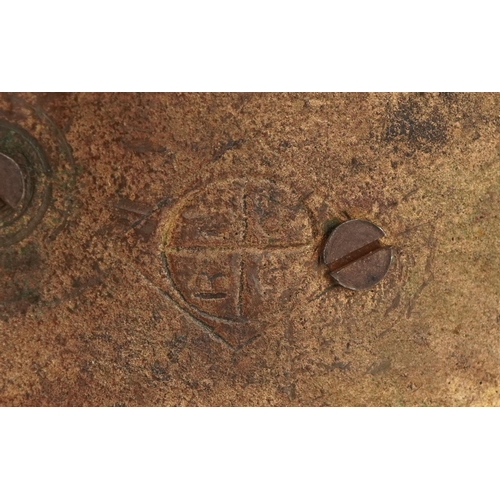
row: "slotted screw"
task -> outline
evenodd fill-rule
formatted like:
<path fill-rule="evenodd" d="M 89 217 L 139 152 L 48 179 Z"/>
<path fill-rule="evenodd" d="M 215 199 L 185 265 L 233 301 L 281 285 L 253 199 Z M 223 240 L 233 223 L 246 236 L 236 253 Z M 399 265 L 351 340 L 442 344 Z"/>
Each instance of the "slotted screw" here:
<path fill-rule="evenodd" d="M 22 170 L 16 162 L 12 158 L 0 152 L 0 201 L 1 203 L 10 207 L 15 210 L 21 203 L 25 195 L 25 182 Z"/>
<path fill-rule="evenodd" d="M 324 263 L 328 266 L 330 274 L 339 285 L 352 290 L 364 290 L 372 288 L 384 278 L 390 267 L 393 256 L 393 249 L 389 246 L 382 246 L 379 240 L 386 235 L 381 228 L 366 220 L 353 219 L 345 222 L 336 227 L 328 237 L 323 252 Z"/>

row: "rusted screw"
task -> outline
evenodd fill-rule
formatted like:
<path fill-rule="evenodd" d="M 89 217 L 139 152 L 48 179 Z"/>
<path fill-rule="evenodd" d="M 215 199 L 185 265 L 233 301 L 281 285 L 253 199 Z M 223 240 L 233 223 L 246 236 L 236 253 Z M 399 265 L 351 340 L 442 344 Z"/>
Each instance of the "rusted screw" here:
<path fill-rule="evenodd" d="M 381 281 L 387 273 L 391 264 L 393 253 L 392 247 L 381 246 L 379 239 L 386 235 L 383 230 L 369 221 L 355 219 L 344 222 L 335 228 L 328 238 L 323 251 L 323 258 L 330 271 L 331 275 L 337 283 L 351 290 L 363 290 L 371 288 Z"/>
<path fill-rule="evenodd" d="M 25 192 L 25 182 L 22 170 L 16 162 L 11 158 L 1 153 L 0 154 L 0 209 L 2 204 L 7 205 L 13 209 L 18 208 L 24 198 Z"/>

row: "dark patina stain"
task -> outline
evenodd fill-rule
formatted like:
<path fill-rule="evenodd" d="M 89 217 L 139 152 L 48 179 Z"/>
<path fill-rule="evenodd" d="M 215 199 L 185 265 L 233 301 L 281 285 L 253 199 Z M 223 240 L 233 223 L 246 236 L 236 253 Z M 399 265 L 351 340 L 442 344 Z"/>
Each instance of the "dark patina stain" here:
<path fill-rule="evenodd" d="M 425 152 L 432 152 L 440 149 L 447 143 L 449 135 L 447 121 L 437 107 L 429 102 L 427 96 L 414 96 L 408 97 L 395 108 L 389 110 L 388 115 L 388 124 L 385 130 L 384 138 L 387 142 L 394 143 L 394 142 L 406 145 L 410 154 L 420 151 Z"/>

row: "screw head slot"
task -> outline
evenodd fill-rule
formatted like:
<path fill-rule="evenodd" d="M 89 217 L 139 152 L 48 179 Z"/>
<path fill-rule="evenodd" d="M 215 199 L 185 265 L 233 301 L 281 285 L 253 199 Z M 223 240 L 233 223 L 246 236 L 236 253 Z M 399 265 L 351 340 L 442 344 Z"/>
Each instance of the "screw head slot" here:
<path fill-rule="evenodd" d="M 364 290 L 372 288 L 384 278 L 390 267 L 393 257 L 393 248 L 382 246 L 379 239 L 386 235 L 381 228 L 370 222 L 365 220 L 354 219 L 343 223 L 336 227 L 327 239 L 323 252 L 324 263 L 329 267 L 330 274 L 339 285 L 352 290 Z"/>

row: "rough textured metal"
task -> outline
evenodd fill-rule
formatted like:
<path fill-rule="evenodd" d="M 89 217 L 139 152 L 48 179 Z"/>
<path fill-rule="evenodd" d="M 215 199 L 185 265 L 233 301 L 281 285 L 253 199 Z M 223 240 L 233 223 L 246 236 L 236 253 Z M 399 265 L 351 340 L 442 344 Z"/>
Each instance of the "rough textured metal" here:
<path fill-rule="evenodd" d="M 371 288 L 381 281 L 388 272 L 392 259 L 393 252 L 391 247 L 382 247 L 379 241 L 385 234 L 382 229 L 369 221 L 361 220 L 350 220 L 341 224 L 332 231 L 325 245 L 323 254 L 325 263 L 329 268 L 332 276 L 338 284 L 353 290 L 363 290 Z"/>
<path fill-rule="evenodd" d="M 0 151 L 14 159 L 27 172 L 26 193 L 20 210 L 1 209 L 0 228 L 0 405 L 33 405 L 364 406 L 441 406 L 500 405 L 500 254 L 497 250 L 500 227 L 500 94 L 174 94 L 0 94 Z M 388 233 L 380 242 L 393 246 L 394 259 L 384 280 L 370 292 L 350 292 L 333 284 L 323 260 L 324 234 L 340 218 L 374 221 Z"/>
<path fill-rule="evenodd" d="M 11 158 L 4 154 L 0 153 L 0 200 L 14 209 L 18 207 L 21 203 L 25 194 L 25 185 L 23 173 L 18 164 Z"/>

